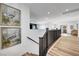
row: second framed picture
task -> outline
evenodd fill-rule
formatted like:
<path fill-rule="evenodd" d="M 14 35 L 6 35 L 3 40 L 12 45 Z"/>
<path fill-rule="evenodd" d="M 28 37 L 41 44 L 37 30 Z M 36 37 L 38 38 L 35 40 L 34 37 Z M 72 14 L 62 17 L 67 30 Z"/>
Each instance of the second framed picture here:
<path fill-rule="evenodd" d="M 2 45 L 2 49 L 10 47 L 21 43 L 21 33 L 20 28 L 14 28 L 10 27 L 12 28 L 8 27 L 2 27 L 1 30 L 1 36 L 2 34 L 1 39 Z"/>

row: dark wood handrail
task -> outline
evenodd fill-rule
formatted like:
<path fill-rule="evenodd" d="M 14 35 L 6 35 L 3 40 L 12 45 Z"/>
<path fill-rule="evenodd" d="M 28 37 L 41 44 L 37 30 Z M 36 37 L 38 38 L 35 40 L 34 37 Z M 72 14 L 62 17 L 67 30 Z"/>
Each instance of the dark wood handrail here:
<path fill-rule="evenodd" d="M 32 39 L 33 38 L 27 37 L 28 39 L 35 43 L 39 45 L 39 43 Z"/>
<path fill-rule="evenodd" d="M 47 28 L 45 34 L 41 37 L 39 37 L 39 56 L 46 56 L 48 50 L 51 45 L 52 44 L 61 36 L 60 33 L 61 35 L 61 30 L 49 30 Z"/>

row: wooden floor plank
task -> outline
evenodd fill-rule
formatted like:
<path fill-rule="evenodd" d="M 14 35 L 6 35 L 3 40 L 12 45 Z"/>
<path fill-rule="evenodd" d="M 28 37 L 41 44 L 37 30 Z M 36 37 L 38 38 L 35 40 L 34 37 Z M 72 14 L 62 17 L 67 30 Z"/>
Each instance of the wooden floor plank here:
<path fill-rule="evenodd" d="M 70 55 L 75 56 L 79 56 L 79 48 L 78 44 L 79 44 L 76 36 L 62 36 L 64 37 L 60 37 L 50 48 L 49 47 L 48 54 L 54 55 L 58 56 L 56 55 L 63 56 L 72 56 Z"/>

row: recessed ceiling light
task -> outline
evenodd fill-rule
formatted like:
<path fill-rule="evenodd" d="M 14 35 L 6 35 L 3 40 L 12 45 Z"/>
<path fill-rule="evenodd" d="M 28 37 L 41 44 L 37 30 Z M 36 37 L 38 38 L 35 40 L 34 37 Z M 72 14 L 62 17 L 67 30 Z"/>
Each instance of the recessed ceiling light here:
<path fill-rule="evenodd" d="M 65 11 L 69 11 L 69 9 L 65 9 Z"/>
<path fill-rule="evenodd" d="M 47 13 L 50 14 L 50 12 Z"/>

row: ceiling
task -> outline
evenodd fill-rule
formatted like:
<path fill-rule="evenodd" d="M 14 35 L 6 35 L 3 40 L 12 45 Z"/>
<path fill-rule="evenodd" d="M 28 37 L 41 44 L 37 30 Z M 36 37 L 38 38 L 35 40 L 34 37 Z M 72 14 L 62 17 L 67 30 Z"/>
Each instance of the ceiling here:
<path fill-rule="evenodd" d="M 68 11 L 73 10 L 79 8 L 79 3 L 29 3 L 27 4 L 30 8 L 30 16 L 31 20 L 34 20 L 47 17 L 50 18 L 48 17 L 52 18 L 57 17 L 60 15 L 62 15 L 62 13 Z"/>

